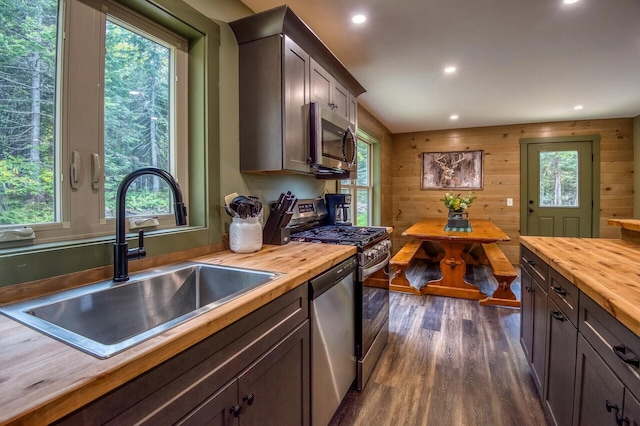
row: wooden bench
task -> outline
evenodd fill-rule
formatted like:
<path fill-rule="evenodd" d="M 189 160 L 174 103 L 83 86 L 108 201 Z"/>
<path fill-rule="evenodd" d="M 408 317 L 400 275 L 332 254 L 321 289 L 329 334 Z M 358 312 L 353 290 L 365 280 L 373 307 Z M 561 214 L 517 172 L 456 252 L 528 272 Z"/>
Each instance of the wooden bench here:
<path fill-rule="evenodd" d="M 498 282 L 498 286 L 492 296 L 478 302 L 482 305 L 497 305 L 515 307 L 520 307 L 521 303 L 509 287 L 518 275 L 513 266 L 496 243 L 491 243 L 482 245 L 486 258 L 492 269 L 492 273 Z"/>
<path fill-rule="evenodd" d="M 417 239 L 412 239 L 403 246 L 390 260 L 390 265 L 395 272 L 393 277 L 389 285 L 390 290 L 395 291 L 407 292 L 415 294 L 420 294 L 420 291 L 412 287 L 406 277 L 406 272 L 411 263 L 411 262 L 422 249 L 422 241 Z"/>

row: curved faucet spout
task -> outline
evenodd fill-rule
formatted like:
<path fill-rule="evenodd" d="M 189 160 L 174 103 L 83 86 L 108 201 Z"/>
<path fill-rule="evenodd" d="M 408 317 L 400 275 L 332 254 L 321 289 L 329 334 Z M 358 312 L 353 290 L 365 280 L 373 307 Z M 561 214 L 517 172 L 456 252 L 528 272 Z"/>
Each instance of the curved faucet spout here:
<path fill-rule="evenodd" d="M 183 201 L 182 193 L 179 185 L 172 175 L 162 169 L 154 167 L 145 167 L 133 171 L 123 178 L 117 190 L 116 203 L 116 241 L 114 245 L 114 281 L 119 282 L 127 281 L 129 279 L 128 272 L 128 262 L 129 258 L 142 258 L 146 253 L 142 244 L 142 235 L 140 236 L 141 248 L 129 250 L 126 240 L 126 228 L 125 224 L 126 214 L 125 204 L 127 191 L 131 183 L 140 176 L 148 174 L 157 176 L 165 180 L 171 189 L 174 199 L 174 208 L 176 225 L 186 225 L 186 219 L 187 213 Z"/>

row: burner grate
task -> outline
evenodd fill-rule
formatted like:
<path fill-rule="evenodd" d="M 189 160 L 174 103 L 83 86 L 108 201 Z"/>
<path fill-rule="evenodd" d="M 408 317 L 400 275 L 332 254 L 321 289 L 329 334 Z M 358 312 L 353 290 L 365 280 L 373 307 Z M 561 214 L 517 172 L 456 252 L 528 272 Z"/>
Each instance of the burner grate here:
<path fill-rule="evenodd" d="M 355 245 L 359 247 L 363 247 L 385 235 L 387 231 L 383 228 L 350 226 L 330 225 L 313 228 L 305 231 L 296 233 L 291 235 L 291 239 L 295 241 L 316 242 L 350 245 Z"/>

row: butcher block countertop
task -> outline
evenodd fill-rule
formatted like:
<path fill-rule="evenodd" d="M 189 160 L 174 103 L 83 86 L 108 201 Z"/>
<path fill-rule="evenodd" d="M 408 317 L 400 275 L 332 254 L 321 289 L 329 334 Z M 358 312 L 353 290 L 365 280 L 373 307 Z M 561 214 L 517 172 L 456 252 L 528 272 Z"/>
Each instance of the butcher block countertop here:
<path fill-rule="evenodd" d="M 616 239 L 559 238 L 522 236 L 520 242 L 575 285 L 637 335 L 640 336 L 640 244 Z"/>
<path fill-rule="evenodd" d="M 352 246 L 293 242 L 282 246 L 264 246 L 261 251 L 251 254 L 236 254 L 226 251 L 205 256 L 193 260 L 214 264 L 244 267 L 281 273 L 285 275 L 230 302 L 110 358 L 101 360 L 71 347 L 0 315 L 0 423 L 47 424 L 68 414 L 145 372 L 301 284 L 355 254 L 357 250 Z"/>

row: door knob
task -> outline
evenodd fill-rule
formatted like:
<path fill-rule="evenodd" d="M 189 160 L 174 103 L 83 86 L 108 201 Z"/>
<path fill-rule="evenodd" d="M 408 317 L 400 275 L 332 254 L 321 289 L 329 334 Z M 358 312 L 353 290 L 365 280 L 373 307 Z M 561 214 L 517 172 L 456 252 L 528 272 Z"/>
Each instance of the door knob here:
<path fill-rule="evenodd" d="M 534 211 L 534 209 L 533 208 L 529 208 L 528 211 L 529 213 L 533 213 Z"/>

